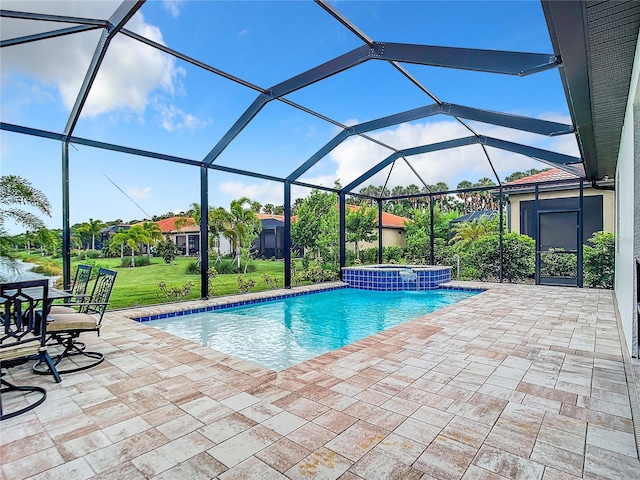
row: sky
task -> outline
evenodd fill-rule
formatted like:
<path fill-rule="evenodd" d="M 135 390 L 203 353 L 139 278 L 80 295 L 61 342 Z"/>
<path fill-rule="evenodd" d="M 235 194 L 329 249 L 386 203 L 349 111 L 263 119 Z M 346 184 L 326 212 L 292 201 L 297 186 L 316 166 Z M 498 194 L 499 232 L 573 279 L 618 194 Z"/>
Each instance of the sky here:
<path fill-rule="evenodd" d="M 258 96 L 257 91 L 200 68 L 120 34 L 111 43 L 73 134 L 80 137 L 201 161 Z M 312 1 L 215 1 L 158 0 L 146 2 L 125 28 L 260 88 L 268 88 L 363 45 L 361 41 Z M 330 4 L 374 41 L 553 54 L 540 1 L 469 1 L 335 1 Z M 187 209 L 200 199 L 200 169 L 192 166 L 70 144 L 70 224 L 96 219 L 130 221 Z M 0 116 L 3 122 L 62 133 L 102 31 L 101 29 L 3 48 L 0 57 Z M 440 101 L 571 124 L 559 73 L 555 69 L 522 77 L 404 64 L 404 68 Z M 284 178 L 341 131 L 340 127 L 277 100 L 269 102 L 216 159 L 216 164 Z M 347 126 L 435 103 L 387 62 L 369 61 L 287 95 L 286 99 Z M 44 221 L 50 229 L 62 227 L 61 142 L 2 131 L 0 135 L 0 175 L 21 175 L 46 194 L 52 206 L 52 216 Z M 460 181 L 494 176 L 481 146 L 475 145 L 407 158 L 412 168 L 400 160 L 360 186 L 421 184 L 412 167 L 427 184 L 444 182 L 453 190 Z M 310 184 L 332 186 L 337 179 L 344 186 L 390 154 L 391 150 L 359 137 L 350 137 L 299 178 Z M 398 149 L 469 136 L 471 132 L 452 117 L 440 115 L 369 133 L 376 140 Z M 283 204 L 283 184 L 214 171 L 209 171 L 209 205 L 228 207 L 231 200 L 246 196 L 263 204 Z M 2 0 L 2 9 L 104 19 L 114 13 L 120 2 Z M 467 120 L 476 133 L 579 156 L 574 136 L 547 137 Z M 4 18 L 0 19 L 2 40 L 68 27 L 72 24 Z M 515 171 L 548 166 L 530 158 L 487 147 L 500 179 Z M 309 188 L 293 187 L 293 198 L 309 195 Z M 21 226 L 5 225 L 11 234 L 22 232 Z"/>

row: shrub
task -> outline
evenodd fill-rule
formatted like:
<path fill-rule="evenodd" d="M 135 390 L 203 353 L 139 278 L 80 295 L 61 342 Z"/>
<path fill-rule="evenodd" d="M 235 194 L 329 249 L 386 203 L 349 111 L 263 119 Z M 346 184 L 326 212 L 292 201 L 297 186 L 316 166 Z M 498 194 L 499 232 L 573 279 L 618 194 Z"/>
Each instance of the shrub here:
<path fill-rule="evenodd" d="M 30 270 L 36 273 L 46 276 L 58 276 L 62 275 L 62 269 L 59 265 L 54 262 L 46 261 L 35 266 Z"/>
<path fill-rule="evenodd" d="M 614 283 L 615 263 L 615 241 L 613 233 L 600 231 L 595 233 L 587 240 L 595 246 L 584 245 L 583 255 L 584 279 L 588 286 L 598 288 L 613 288 Z"/>
<path fill-rule="evenodd" d="M 359 258 L 362 264 L 378 264 L 378 248 L 373 247 L 373 248 L 362 249 L 359 253 Z"/>
<path fill-rule="evenodd" d="M 150 265 L 150 262 L 147 256 L 142 255 L 138 255 L 134 257 L 135 267 L 139 267 L 146 266 Z M 126 257 L 126 256 L 122 258 L 120 266 L 123 268 L 131 267 L 131 257 Z"/>
<path fill-rule="evenodd" d="M 187 264 L 187 265 L 185 269 L 185 273 L 189 275 L 195 275 L 200 274 L 200 265 L 198 261 L 192 261 Z"/>
<path fill-rule="evenodd" d="M 255 286 L 256 282 L 254 279 L 248 279 L 241 275 L 240 274 L 237 278 L 238 288 L 239 293 L 247 293 Z"/>
<path fill-rule="evenodd" d="M 556 253 L 561 252 L 565 250 L 561 248 L 556 249 L 550 248 L 548 252 L 541 253 L 541 264 L 540 272 L 542 276 L 561 277 L 575 277 L 577 270 L 577 256 L 574 254 L 568 254 Z"/>
<path fill-rule="evenodd" d="M 178 249 L 176 245 L 170 240 L 162 240 L 157 243 L 156 248 L 156 254 L 162 258 L 168 264 L 172 262 L 175 258 L 178 253 Z"/>
<path fill-rule="evenodd" d="M 503 234 L 503 278 L 511 282 L 520 281 L 534 274 L 535 268 L 535 242 L 531 237 L 513 232 L 508 232 Z"/>
<path fill-rule="evenodd" d="M 389 246 L 387 247 L 383 247 L 383 263 L 402 263 L 404 259 L 404 251 L 403 247 L 399 246 Z"/>
<path fill-rule="evenodd" d="M 270 275 L 265 273 L 261 275 L 263 279 L 268 288 L 273 289 L 281 288 L 280 287 L 279 282 L 279 278 L 275 277 L 273 277 Z"/>
<path fill-rule="evenodd" d="M 210 267 L 207 271 L 208 285 L 208 289 L 210 297 L 211 296 L 216 295 L 216 290 L 214 286 L 214 281 L 217 276 L 218 272 L 217 271 L 214 267 Z"/>
<path fill-rule="evenodd" d="M 430 251 L 430 237 L 422 230 L 418 230 L 408 237 L 405 252 L 405 257 L 408 263 L 415 264 L 425 264 L 429 263 Z"/>
<path fill-rule="evenodd" d="M 303 272 L 303 278 L 313 283 L 317 283 L 327 281 L 332 281 L 337 279 L 338 277 L 337 271 L 323 268 L 319 265 L 312 265 L 307 269 Z"/>
<path fill-rule="evenodd" d="M 158 285 L 159 292 L 158 293 L 159 298 L 162 300 L 166 299 L 172 302 L 176 301 L 180 301 L 190 294 L 192 289 L 195 285 L 191 282 L 188 282 L 179 287 L 167 287 L 165 282 L 161 281 Z"/>
<path fill-rule="evenodd" d="M 245 260 L 241 261 L 240 269 L 238 269 L 235 258 L 224 258 L 217 263 L 216 268 L 218 274 L 233 274 L 244 273 L 246 267 L 246 272 L 252 272 L 256 270 L 256 266 L 252 263 L 246 264 Z"/>
<path fill-rule="evenodd" d="M 493 280 L 499 278 L 499 235 L 492 234 L 480 237 L 468 245 L 462 256 L 461 277 L 465 279 Z M 508 232 L 503 235 L 503 278 L 509 282 L 520 281 L 534 273 L 535 263 L 535 242 L 530 237 L 513 232 Z"/>

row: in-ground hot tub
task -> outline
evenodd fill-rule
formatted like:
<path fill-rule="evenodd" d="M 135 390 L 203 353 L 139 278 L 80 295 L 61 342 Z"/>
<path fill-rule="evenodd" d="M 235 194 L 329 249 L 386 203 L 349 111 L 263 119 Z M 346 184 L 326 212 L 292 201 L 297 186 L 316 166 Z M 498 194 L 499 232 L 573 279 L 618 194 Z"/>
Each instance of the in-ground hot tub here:
<path fill-rule="evenodd" d="M 342 271 L 342 280 L 353 288 L 372 290 L 430 290 L 439 288 L 440 284 L 451 281 L 451 266 L 402 265 L 381 264 L 375 265 L 344 267 Z"/>

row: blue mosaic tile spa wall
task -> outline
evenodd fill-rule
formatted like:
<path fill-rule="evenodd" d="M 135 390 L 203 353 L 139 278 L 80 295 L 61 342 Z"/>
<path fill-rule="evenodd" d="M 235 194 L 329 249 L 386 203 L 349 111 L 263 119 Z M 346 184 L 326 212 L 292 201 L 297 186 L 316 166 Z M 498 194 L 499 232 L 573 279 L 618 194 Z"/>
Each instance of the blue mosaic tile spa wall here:
<path fill-rule="evenodd" d="M 343 276 L 342 280 L 353 288 L 372 290 L 430 290 L 439 288 L 440 284 L 451 281 L 451 267 L 423 268 L 410 269 L 408 268 L 393 268 L 385 267 L 381 268 L 369 267 L 347 267 L 342 270 Z"/>

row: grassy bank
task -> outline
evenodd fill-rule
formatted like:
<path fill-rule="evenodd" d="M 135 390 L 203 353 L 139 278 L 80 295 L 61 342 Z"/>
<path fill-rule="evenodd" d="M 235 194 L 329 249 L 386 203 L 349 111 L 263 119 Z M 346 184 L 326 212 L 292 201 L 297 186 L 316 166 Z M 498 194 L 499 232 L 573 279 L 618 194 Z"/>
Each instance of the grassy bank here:
<path fill-rule="evenodd" d="M 122 308 L 155 304 L 168 302 L 167 296 L 162 296 L 157 284 L 162 281 L 166 283 L 167 287 L 180 287 L 189 281 L 194 284 L 190 295 L 184 299 L 200 299 L 200 274 L 186 274 L 188 264 L 193 262 L 194 258 L 186 257 L 178 257 L 170 264 L 165 264 L 161 258 L 152 258 L 150 265 L 131 268 L 120 267 L 120 258 L 99 258 L 94 260 L 72 261 L 72 272 L 78 263 L 93 264 L 96 273 L 99 267 L 109 268 L 118 272 L 115 285 L 111 296 L 110 309 Z M 256 284 L 250 291 L 260 291 L 269 289 L 261 275 L 266 274 L 279 279 L 279 285 L 283 285 L 283 261 L 256 260 L 251 263 L 256 267 L 254 271 L 248 273 L 243 277 L 255 280 Z M 212 282 L 215 291 L 210 296 L 228 295 L 238 293 L 237 274 L 219 274 Z M 40 270 L 44 274 L 61 275 L 61 259 L 52 259 L 48 257 L 33 256 L 29 257 L 24 256 L 24 260 L 36 264 L 46 266 L 46 270 Z"/>

